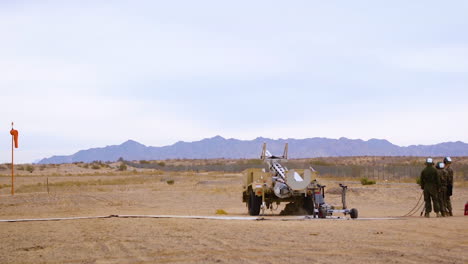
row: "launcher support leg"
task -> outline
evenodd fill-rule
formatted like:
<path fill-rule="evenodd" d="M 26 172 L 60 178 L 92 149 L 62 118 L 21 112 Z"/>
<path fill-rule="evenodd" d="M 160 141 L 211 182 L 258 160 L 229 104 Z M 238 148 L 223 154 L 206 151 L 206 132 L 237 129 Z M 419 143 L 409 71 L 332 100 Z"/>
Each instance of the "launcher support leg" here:
<path fill-rule="evenodd" d="M 265 189 L 263 186 L 262 197 L 261 213 L 261 215 L 265 215 L 266 206 L 265 199 Z"/>
<path fill-rule="evenodd" d="M 343 205 L 342 209 L 347 209 L 346 198 L 346 196 L 347 186 L 340 184 L 340 186 L 342 189 L 342 207 Z"/>

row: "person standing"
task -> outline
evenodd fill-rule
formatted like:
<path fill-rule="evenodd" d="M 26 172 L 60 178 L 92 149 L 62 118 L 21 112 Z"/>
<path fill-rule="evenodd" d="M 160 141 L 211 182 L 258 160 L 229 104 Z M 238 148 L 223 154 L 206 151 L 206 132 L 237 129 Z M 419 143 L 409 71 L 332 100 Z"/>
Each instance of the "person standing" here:
<path fill-rule="evenodd" d="M 439 198 L 440 212 L 443 217 L 448 216 L 448 212 L 446 204 L 447 197 L 447 193 L 448 187 L 447 189 L 448 181 L 447 173 L 444 169 L 445 165 L 444 162 L 438 162 L 436 165 L 437 172 L 441 182 L 441 186 L 438 193 Z"/>
<path fill-rule="evenodd" d="M 434 163 L 432 158 L 426 158 L 426 166 L 421 173 L 421 188 L 423 189 L 425 205 L 425 217 L 430 217 L 430 213 L 433 207 L 437 217 L 440 217 L 440 209 L 439 204 L 438 193 L 440 189 L 440 179 L 438 176 L 437 170 L 433 167 Z M 432 206 L 430 205 L 432 201 Z"/>
<path fill-rule="evenodd" d="M 453 193 L 454 175 L 453 169 L 451 167 L 452 161 L 450 157 L 445 157 L 444 159 L 445 169 L 447 176 L 447 194 L 445 202 L 446 207 L 448 212 L 448 216 L 453 216 L 452 211 L 452 207 L 450 197 L 451 197 Z"/>

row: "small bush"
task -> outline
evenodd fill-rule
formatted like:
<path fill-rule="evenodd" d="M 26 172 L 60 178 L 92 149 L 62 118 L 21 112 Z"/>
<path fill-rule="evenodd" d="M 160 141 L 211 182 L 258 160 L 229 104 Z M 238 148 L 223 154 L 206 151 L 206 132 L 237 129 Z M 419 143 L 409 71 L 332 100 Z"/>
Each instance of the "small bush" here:
<path fill-rule="evenodd" d="M 127 165 L 125 163 L 121 163 L 118 168 L 119 171 L 126 171 L 127 169 Z"/>
<path fill-rule="evenodd" d="M 139 163 L 142 164 L 150 164 L 150 162 L 145 160 L 140 160 Z"/>
<path fill-rule="evenodd" d="M 176 182 L 173 180 L 167 180 L 166 183 L 170 185 L 172 185 Z"/>
<path fill-rule="evenodd" d="M 31 165 L 26 165 L 26 171 L 27 171 L 31 173 L 34 171 L 34 167 Z"/>
<path fill-rule="evenodd" d="M 419 185 L 421 185 L 421 178 L 419 177 L 416 178 L 416 183 Z"/>
<path fill-rule="evenodd" d="M 90 167 L 95 170 L 96 170 L 101 168 L 102 167 L 98 164 L 94 164 Z"/>
<path fill-rule="evenodd" d="M 164 167 L 166 165 L 165 162 L 162 161 L 157 163 L 159 166 Z"/>
<path fill-rule="evenodd" d="M 217 215 L 227 215 L 228 214 L 225 210 L 221 209 L 217 209 L 216 212 Z"/>
<path fill-rule="evenodd" d="M 376 184 L 376 181 L 372 180 L 370 180 L 367 178 L 361 178 L 360 181 L 362 185 L 371 185 Z"/>

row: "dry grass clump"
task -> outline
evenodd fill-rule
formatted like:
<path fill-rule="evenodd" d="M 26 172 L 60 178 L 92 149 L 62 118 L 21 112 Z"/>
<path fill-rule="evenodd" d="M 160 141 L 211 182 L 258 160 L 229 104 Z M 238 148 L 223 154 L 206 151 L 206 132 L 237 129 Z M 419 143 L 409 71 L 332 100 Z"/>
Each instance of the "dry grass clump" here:
<path fill-rule="evenodd" d="M 118 171 L 126 171 L 127 169 L 127 165 L 125 163 L 121 163 L 118 168 Z"/>
<path fill-rule="evenodd" d="M 169 185 L 173 185 L 175 182 L 172 178 L 171 180 L 167 180 L 166 183 Z"/>
<path fill-rule="evenodd" d="M 361 178 L 360 181 L 362 185 L 371 185 L 376 184 L 376 181 L 372 180 L 370 180 L 367 178 Z"/>
<path fill-rule="evenodd" d="M 31 173 L 34 171 L 34 166 L 33 166 L 29 164 L 27 166 L 26 164 L 25 170 Z"/>

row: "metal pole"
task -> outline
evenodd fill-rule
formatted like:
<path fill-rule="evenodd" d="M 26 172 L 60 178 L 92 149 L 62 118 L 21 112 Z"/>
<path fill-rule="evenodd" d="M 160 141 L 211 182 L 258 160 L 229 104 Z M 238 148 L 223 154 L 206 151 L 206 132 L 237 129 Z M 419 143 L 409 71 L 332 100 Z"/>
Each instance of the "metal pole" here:
<path fill-rule="evenodd" d="M 12 155 L 11 172 L 12 177 L 11 179 L 12 183 L 11 184 L 11 195 L 14 195 L 14 137 L 12 134 Z M 12 124 L 13 126 L 13 123 Z"/>

